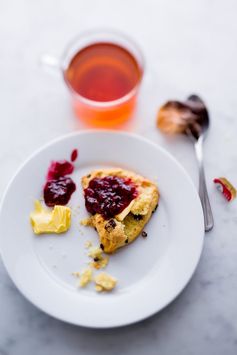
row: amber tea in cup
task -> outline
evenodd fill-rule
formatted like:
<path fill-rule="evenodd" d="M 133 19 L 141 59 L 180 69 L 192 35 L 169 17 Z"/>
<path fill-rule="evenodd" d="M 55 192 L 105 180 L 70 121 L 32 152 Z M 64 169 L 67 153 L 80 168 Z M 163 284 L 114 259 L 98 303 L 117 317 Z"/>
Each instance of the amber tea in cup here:
<path fill-rule="evenodd" d="M 80 37 L 70 45 L 64 56 L 63 63 L 63 72 L 65 81 L 72 95 L 73 106 L 77 116 L 94 125 L 111 125 L 122 122 L 130 117 L 135 106 L 138 91 L 143 74 L 143 58 L 137 46 L 130 40 L 118 34 L 108 33 L 91 33 Z"/>

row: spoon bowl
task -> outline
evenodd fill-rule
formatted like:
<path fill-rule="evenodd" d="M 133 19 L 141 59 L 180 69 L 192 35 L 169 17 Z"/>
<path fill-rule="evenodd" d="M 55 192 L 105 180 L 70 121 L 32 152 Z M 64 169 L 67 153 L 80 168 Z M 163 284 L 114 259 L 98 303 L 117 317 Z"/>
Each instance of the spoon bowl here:
<path fill-rule="evenodd" d="M 193 114 L 193 118 L 189 124 L 187 130 L 188 128 L 188 135 L 192 134 L 193 135 L 195 139 L 199 139 L 201 135 L 206 135 L 210 125 L 210 123 L 208 111 L 203 101 L 199 96 L 195 95 L 190 95 L 185 103 L 190 109 Z"/>

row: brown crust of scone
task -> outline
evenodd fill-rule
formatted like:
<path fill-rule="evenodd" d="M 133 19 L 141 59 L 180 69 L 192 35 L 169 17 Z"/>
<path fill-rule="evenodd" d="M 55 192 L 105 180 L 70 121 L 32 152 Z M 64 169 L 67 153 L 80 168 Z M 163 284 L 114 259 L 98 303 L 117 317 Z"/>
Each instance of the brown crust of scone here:
<path fill-rule="evenodd" d="M 87 175 L 82 178 L 82 185 L 83 189 L 88 187 L 90 180 L 96 178 L 102 178 L 106 176 L 117 176 L 131 179 L 136 185 L 139 193 L 137 198 L 132 201 L 127 210 L 126 209 L 119 215 L 109 220 L 105 220 L 102 215 L 96 214 L 83 222 L 83 224 L 95 227 L 98 233 L 101 245 L 105 253 L 112 253 L 119 248 L 125 246 L 135 240 L 139 235 L 151 217 L 152 213 L 156 208 L 158 204 L 159 194 L 156 184 L 145 178 L 130 171 L 125 170 L 123 169 L 116 168 L 112 169 L 106 169 L 96 170 Z"/>

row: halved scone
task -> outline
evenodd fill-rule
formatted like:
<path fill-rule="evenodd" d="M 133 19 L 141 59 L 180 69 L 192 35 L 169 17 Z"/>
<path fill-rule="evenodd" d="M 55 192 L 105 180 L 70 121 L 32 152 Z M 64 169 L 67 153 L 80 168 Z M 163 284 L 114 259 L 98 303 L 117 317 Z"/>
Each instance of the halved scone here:
<path fill-rule="evenodd" d="M 105 253 L 113 253 L 115 250 L 128 244 L 135 240 L 142 231 L 145 226 L 158 205 L 159 195 L 158 189 L 155 183 L 141 176 L 126 170 L 116 168 L 114 169 L 107 169 L 95 170 L 86 176 L 82 177 L 82 185 L 84 192 L 87 210 L 93 215 L 89 218 L 81 222 L 85 225 L 88 225 L 96 228 L 99 236 L 101 247 Z"/>

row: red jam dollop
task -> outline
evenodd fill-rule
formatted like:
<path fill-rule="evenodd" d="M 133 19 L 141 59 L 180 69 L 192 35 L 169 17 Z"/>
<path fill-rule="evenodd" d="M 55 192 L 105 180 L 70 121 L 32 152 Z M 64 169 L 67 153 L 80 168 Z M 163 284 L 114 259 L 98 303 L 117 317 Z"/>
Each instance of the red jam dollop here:
<path fill-rule="evenodd" d="M 61 160 L 59 161 L 52 161 L 48 170 L 47 176 L 47 180 L 55 180 L 66 175 L 68 175 L 72 173 L 74 169 L 74 167 L 72 163 L 66 160 Z"/>
<path fill-rule="evenodd" d="M 131 179 L 114 176 L 107 176 L 103 178 L 95 178 L 90 181 L 88 187 L 84 190 L 85 200 L 85 204 L 88 211 L 93 215 L 97 213 L 101 214 L 105 219 L 109 219 L 122 212 L 130 203 L 134 199 L 138 196 L 138 192 L 136 186 Z"/>
<path fill-rule="evenodd" d="M 78 150 L 76 149 L 74 149 L 71 154 L 71 162 L 73 162 L 77 159 L 78 155 Z"/>
<path fill-rule="evenodd" d="M 66 205 L 69 201 L 73 192 L 76 190 L 76 186 L 72 179 L 69 177 L 60 177 L 56 180 L 51 180 L 47 181 L 44 187 L 44 200 L 46 205 L 50 207 L 52 207 L 56 205 Z"/>

